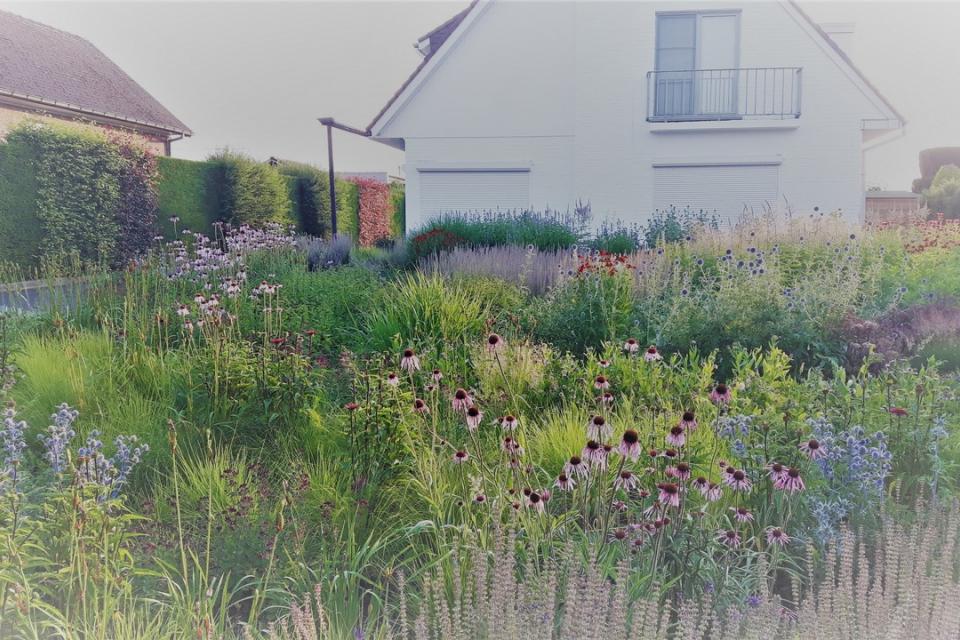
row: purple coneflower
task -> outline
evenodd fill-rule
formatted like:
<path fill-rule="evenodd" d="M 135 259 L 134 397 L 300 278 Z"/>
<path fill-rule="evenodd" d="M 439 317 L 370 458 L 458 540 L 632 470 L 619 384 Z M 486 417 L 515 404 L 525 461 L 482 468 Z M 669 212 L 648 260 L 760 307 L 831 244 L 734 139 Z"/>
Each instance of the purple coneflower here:
<path fill-rule="evenodd" d="M 690 484 L 695 488 L 702 493 L 703 495 L 709 484 L 708 480 L 703 476 L 699 476 Z"/>
<path fill-rule="evenodd" d="M 826 452 L 817 439 L 812 438 L 798 446 L 811 460 L 816 460 L 825 456 Z"/>
<path fill-rule="evenodd" d="M 639 436 L 638 432 L 632 429 L 626 429 L 623 435 L 618 450 L 620 454 L 634 461 L 638 459 L 641 452 L 641 448 L 639 442 Z"/>
<path fill-rule="evenodd" d="M 415 413 L 421 414 L 425 414 L 429 413 L 429 408 L 425 402 L 419 398 L 415 398 L 413 405 L 413 409 Z"/>
<path fill-rule="evenodd" d="M 674 483 L 658 483 L 657 487 L 659 491 L 658 497 L 658 501 L 665 506 L 679 507 L 680 503 L 680 486 Z"/>
<path fill-rule="evenodd" d="M 359 404 L 355 402 L 349 402 L 344 405 L 345 409 L 352 412 L 357 410 L 359 408 Z"/>
<path fill-rule="evenodd" d="M 612 427 L 608 424 L 603 416 L 597 415 L 591 418 L 587 426 L 587 434 L 588 438 L 592 438 L 598 440 L 603 440 L 610 436 L 612 432 Z"/>
<path fill-rule="evenodd" d="M 679 426 L 685 430 L 691 432 L 697 429 L 698 424 L 695 418 L 694 412 L 688 410 L 683 413 L 680 421 Z"/>
<path fill-rule="evenodd" d="M 598 365 L 602 368 L 608 368 L 611 364 L 609 360 L 603 359 L 602 359 L 598 361 Z"/>
<path fill-rule="evenodd" d="M 531 492 L 527 497 L 527 506 L 535 511 L 539 513 L 543 513 L 545 509 L 545 504 L 540 494 L 536 492 Z"/>
<path fill-rule="evenodd" d="M 594 388 L 598 390 L 605 390 L 609 389 L 610 385 L 609 381 L 606 377 L 602 375 L 597 375 L 594 381 Z"/>
<path fill-rule="evenodd" d="M 691 476 L 691 470 L 689 464 L 685 462 L 680 462 L 675 465 L 668 467 L 665 471 L 666 475 L 682 480 L 688 480 Z"/>
<path fill-rule="evenodd" d="M 732 468 L 734 467 L 728 467 L 728 472 L 724 474 L 723 479 L 726 484 L 737 491 L 748 491 L 752 488 L 752 483 L 743 470 Z"/>
<path fill-rule="evenodd" d="M 792 539 L 779 527 L 768 527 L 766 534 L 766 540 L 769 545 L 777 545 L 782 547 L 787 545 Z"/>
<path fill-rule="evenodd" d="M 413 349 L 408 348 L 403 351 L 400 363 L 400 368 L 408 373 L 412 373 L 421 369 L 421 367 L 419 359 Z"/>
<path fill-rule="evenodd" d="M 613 484 L 615 489 L 622 489 L 628 491 L 636 488 L 638 480 L 631 470 L 622 469 Z"/>
<path fill-rule="evenodd" d="M 439 369 L 434 369 L 432 372 L 431 376 L 434 382 L 438 383 L 442 380 L 443 376 L 441 370 Z"/>
<path fill-rule="evenodd" d="M 502 418 L 500 422 L 500 426 L 507 431 L 515 431 L 517 428 L 519 423 L 517 418 L 512 415 L 507 415 Z"/>
<path fill-rule="evenodd" d="M 601 469 L 606 468 L 606 453 L 603 446 L 598 442 L 594 440 L 589 440 L 586 444 L 582 452 L 581 457 L 585 460 L 592 466 Z"/>
<path fill-rule="evenodd" d="M 753 520 L 753 514 L 747 509 L 743 507 L 731 507 L 730 509 L 734 514 L 734 518 L 739 522 L 748 522 Z"/>
<path fill-rule="evenodd" d="M 633 338 L 628 338 L 625 342 L 623 346 L 624 351 L 629 354 L 634 354 L 638 352 L 640 348 L 640 346 L 637 340 Z"/>
<path fill-rule="evenodd" d="M 644 355 L 644 360 L 648 362 L 653 362 L 657 361 L 662 360 L 662 356 L 658 351 L 656 346 L 652 345 L 647 348 L 647 349 Z"/>
<path fill-rule="evenodd" d="M 484 504 L 486 500 L 486 496 L 483 494 L 477 494 L 474 499 L 474 502 L 478 504 Z"/>
<path fill-rule="evenodd" d="M 452 399 L 452 407 L 454 411 L 467 411 L 472 406 L 473 402 L 471 397 L 467 391 L 459 387 L 455 392 Z"/>
<path fill-rule="evenodd" d="M 781 463 L 773 462 L 767 465 L 768 473 L 771 480 L 776 484 L 786 472 L 786 468 Z"/>
<path fill-rule="evenodd" d="M 575 486 L 575 480 L 571 477 L 565 473 L 560 473 L 557 478 L 554 484 L 557 488 L 563 491 L 568 491 L 572 490 Z"/>
<path fill-rule="evenodd" d="M 603 405 L 608 406 L 612 404 L 614 400 L 614 397 L 612 393 L 608 391 L 606 391 L 598 398 L 598 402 Z"/>
<path fill-rule="evenodd" d="M 490 353 L 494 353 L 498 352 L 502 349 L 503 345 L 503 339 L 499 335 L 495 333 L 491 333 L 488 337 L 487 342 L 487 348 Z"/>
<path fill-rule="evenodd" d="M 685 443 L 685 431 L 683 427 L 679 425 L 677 425 L 671 428 L 666 438 L 667 444 L 678 447 L 682 447 Z"/>
<path fill-rule="evenodd" d="M 475 431 L 479 426 L 482 420 L 483 416 L 482 412 L 476 406 L 471 406 L 466 411 L 466 424 L 469 431 Z"/>
<path fill-rule="evenodd" d="M 453 455 L 452 459 L 455 464 L 462 464 L 466 462 L 469 458 L 469 454 L 464 450 L 457 450 Z"/>
<path fill-rule="evenodd" d="M 568 477 L 572 478 L 577 476 L 585 478 L 588 473 L 588 469 L 582 458 L 579 456 L 571 456 L 571 457 L 564 467 L 564 472 Z"/>
<path fill-rule="evenodd" d="M 732 397 L 731 391 L 726 384 L 721 383 L 716 385 L 709 395 L 709 399 L 715 404 L 720 405 L 726 405 L 731 401 Z"/>
<path fill-rule="evenodd" d="M 709 502 L 717 502 L 722 496 L 722 487 L 716 483 L 710 482 L 702 492 L 705 499 Z"/>
<path fill-rule="evenodd" d="M 504 452 L 513 455 L 522 455 L 522 448 L 516 440 L 510 436 L 506 436 L 501 443 L 501 447 Z"/>
<path fill-rule="evenodd" d="M 719 542 L 731 548 L 738 548 L 741 542 L 741 537 L 737 531 L 731 529 L 727 530 L 722 530 L 718 532 L 717 539 Z"/>
<path fill-rule="evenodd" d="M 784 474 L 780 478 L 775 484 L 775 488 L 786 491 L 791 493 L 803 491 L 805 487 L 804 482 L 800 475 L 800 471 L 797 467 L 792 467 Z"/>
<path fill-rule="evenodd" d="M 392 372 L 388 374 L 386 381 L 388 385 L 395 387 L 399 385 L 400 381 L 399 377 L 394 373 Z"/>
<path fill-rule="evenodd" d="M 177 315 L 184 318 L 190 315 L 190 311 L 188 307 L 184 304 L 179 304 L 176 311 Z"/>

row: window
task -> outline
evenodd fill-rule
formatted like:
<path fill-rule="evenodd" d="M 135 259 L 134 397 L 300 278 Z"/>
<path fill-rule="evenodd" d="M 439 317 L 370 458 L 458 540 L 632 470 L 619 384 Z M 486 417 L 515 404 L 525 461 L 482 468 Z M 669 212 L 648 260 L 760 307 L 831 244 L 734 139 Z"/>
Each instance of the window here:
<path fill-rule="evenodd" d="M 739 12 L 712 11 L 697 13 L 690 12 L 657 14 L 655 72 L 655 116 L 666 117 L 735 114 L 737 110 L 737 98 L 739 51 Z"/>

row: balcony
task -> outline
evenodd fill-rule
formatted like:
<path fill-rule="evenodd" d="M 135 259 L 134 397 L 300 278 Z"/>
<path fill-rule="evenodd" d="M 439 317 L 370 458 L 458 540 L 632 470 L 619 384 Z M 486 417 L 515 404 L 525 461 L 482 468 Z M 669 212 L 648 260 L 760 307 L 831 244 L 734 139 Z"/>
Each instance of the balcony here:
<path fill-rule="evenodd" d="M 660 122 L 723 121 L 753 119 L 786 120 L 800 118 L 801 67 L 772 67 L 765 68 L 707 69 L 667 71 L 652 71 L 648 73 L 648 122 Z"/>

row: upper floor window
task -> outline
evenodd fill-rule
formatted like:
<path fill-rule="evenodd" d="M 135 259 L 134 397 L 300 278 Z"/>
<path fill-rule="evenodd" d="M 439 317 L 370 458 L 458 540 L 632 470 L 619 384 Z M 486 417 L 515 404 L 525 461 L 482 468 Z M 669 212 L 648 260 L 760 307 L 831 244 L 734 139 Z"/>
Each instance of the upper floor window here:
<path fill-rule="evenodd" d="M 661 118 L 695 118 L 709 114 L 719 117 L 733 117 L 737 114 L 739 47 L 739 11 L 708 11 L 704 12 L 674 12 L 657 14 L 654 111 L 653 116 Z"/>

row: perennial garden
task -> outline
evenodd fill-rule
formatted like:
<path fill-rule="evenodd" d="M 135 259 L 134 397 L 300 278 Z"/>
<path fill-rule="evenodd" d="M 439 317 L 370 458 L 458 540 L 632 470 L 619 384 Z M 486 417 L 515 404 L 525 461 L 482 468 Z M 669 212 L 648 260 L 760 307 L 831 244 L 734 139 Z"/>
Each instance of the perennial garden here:
<path fill-rule="evenodd" d="M 210 236 L 192 231 L 161 241 L 123 271 L 91 273 L 82 299 L 34 315 L 0 315 L 0 398 L 4 404 L 0 483 L 0 636 L 14 638 L 344 638 L 443 639 L 546 638 L 956 638 L 960 632 L 960 512 L 957 505 L 960 453 L 960 250 L 951 221 L 862 229 L 823 215 L 801 217 L 760 216 L 724 230 L 705 217 L 667 213 L 640 230 L 608 230 L 592 241 L 584 237 L 578 216 L 496 216 L 440 221 L 391 249 L 355 249 L 340 241 L 311 240 L 280 227 L 215 224 Z"/>

